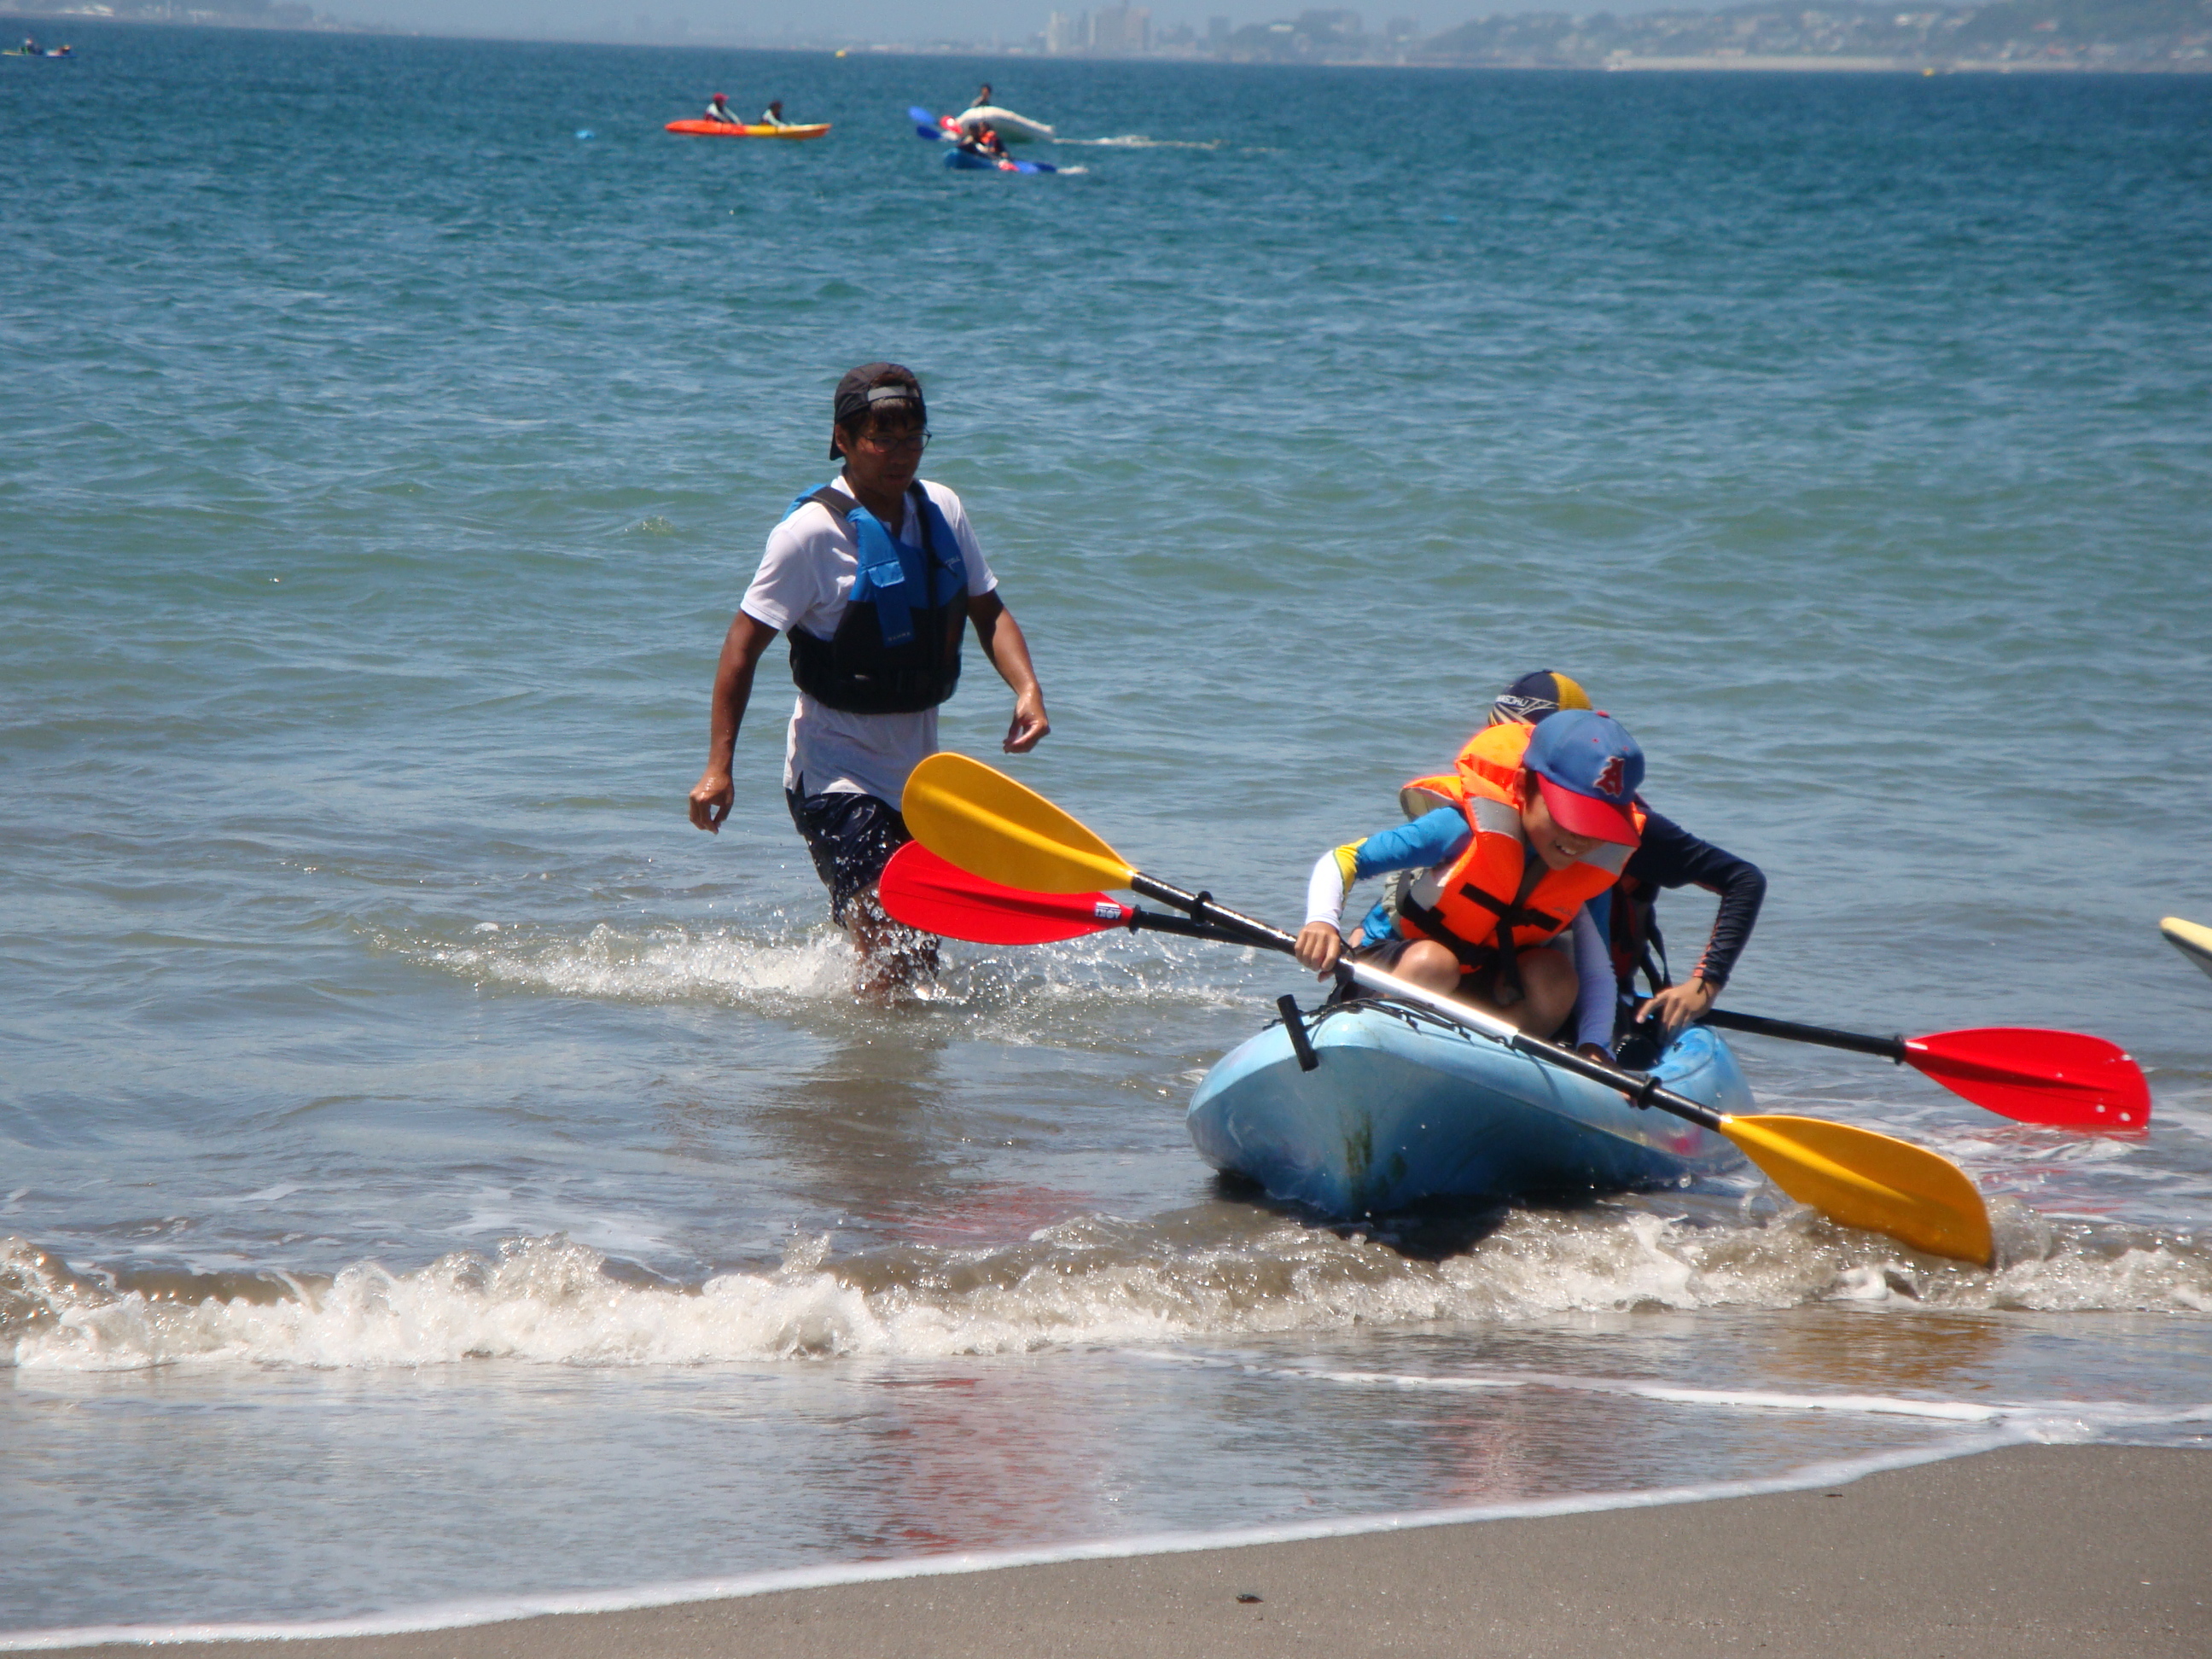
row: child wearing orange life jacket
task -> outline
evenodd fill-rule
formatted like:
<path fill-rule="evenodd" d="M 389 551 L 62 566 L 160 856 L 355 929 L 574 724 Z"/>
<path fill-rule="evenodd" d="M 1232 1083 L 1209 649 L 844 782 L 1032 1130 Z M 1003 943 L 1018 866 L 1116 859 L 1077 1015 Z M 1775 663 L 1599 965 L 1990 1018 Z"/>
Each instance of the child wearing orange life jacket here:
<path fill-rule="evenodd" d="M 1641 750 L 1619 721 L 1589 710 L 1559 712 L 1537 726 L 1501 723 L 1483 732 L 1463 750 L 1455 774 L 1416 780 L 1401 793 L 1413 821 L 1334 850 L 1316 862 L 1309 885 L 1308 920 L 1297 939 L 1297 959 L 1326 976 L 1345 949 L 1339 928 L 1345 896 L 1357 879 L 1400 870 L 1420 870 L 1394 914 L 1374 913 L 1361 958 L 1428 988 L 1457 995 L 1533 1034 L 1547 1037 L 1574 1012 L 1577 1041 L 1603 1048 L 1612 1037 L 1613 971 L 1601 934 L 1585 906 L 1611 890 L 1642 836 L 1635 796 L 1645 769 Z"/>
<path fill-rule="evenodd" d="M 1687 831 L 1639 799 L 1641 841 L 1612 892 L 1589 902 L 1588 910 L 1610 949 L 1619 1000 L 1613 1041 L 1624 1065 L 1647 1066 L 1674 1032 L 1711 1009 L 1755 927 L 1767 883 L 1757 866 Z M 1715 894 L 1720 901 L 1705 949 L 1681 983 L 1672 981 L 1655 907 L 1660 890 L 1693 884 Z M 1590 708 L 1585 690 L 1564 673 L 1544 670 L 1516 679 L 1494 702 L 1488 723 L 1540 724 L 1559 710 Z M 1641 970 L 1649 989 L 1639 995 L 1634 978 Z"/>

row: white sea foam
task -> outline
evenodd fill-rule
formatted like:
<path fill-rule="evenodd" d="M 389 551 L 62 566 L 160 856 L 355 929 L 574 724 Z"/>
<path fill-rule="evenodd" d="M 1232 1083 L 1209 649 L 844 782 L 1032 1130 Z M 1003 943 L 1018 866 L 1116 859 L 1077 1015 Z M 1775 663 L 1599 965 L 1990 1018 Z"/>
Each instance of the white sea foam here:
<path fill-rule="evenodd" d="M 582 935 L 477 923 L 465 939 L 384 937 L 378 942 L 405 957 L 485 985 L 583 999 L 651 1003 L 701 1000 L 731 1005 L 844 1004 L 853 1001 L 855 959 L 847 934 L 826 923 L 802 932 L 702 931 L 672 926 L 627 932 L 602 922 Z M 1043 1016 L 1068 1003 L 1119 1002 L 1170 997 L 1179 1006 L 1259 1006 L 1254 993 L 1224 981 L 1237 958 L 1218 945 L 1197 946 L 1152 935 L 1135 941 L 1117 934 L 1004 954 L 956 943 L 947 945 L 939 976 L 900 994 L 908 1000 L 981 1010 L 1020 1008 Z"/>
<path fill-rule="evenodd" d="M 1205 1353 L 1153 1352 L 1140 1357 L 1154 1363 L 1229 1369 L 1245 1374 L 1358 1388 L 1378 1387 L 1419 1392 L 1491 1393 L 1529 1389 L 1626 1396 L 1706 1410 L 1796 1413 L 1901 1417 L 1962 1425 L 2008 1425 L 2025 1437 L 2047 1442 L 2073 1442 L 2106 1432 L 2212 1420 L 2212 1402 L 2180 1407 L 2150 1406 L 2128 1401 L 2039 1401 L 1987 1403 L 1863 1394 L 1802 1394 L 1753 1388 L 1702 1389 L 1635 1379 L 1515 1370 L 1494 1372 L 1395 1372 L 1314 1365 L 1267 1364 Z"/>
<path fill-rule="evenodd" d="M 1183 140 L 1159 139 L 1139 134 L 1125 134 L 1088 139 L 1061 139 L 1057 142 L 1064 145 L 1132 149 L 1169 149 L 1212 150 L 1226 147 L 1227 140 Z"/>
<path fill-rule="evenodd" d="M 465 945 L 404 942 L 398 947 L 408 956 L 478 981 L 585 999 L 660 1001 L 701 998 L 735 1002 L 768 996 L 804 1000 L 849 999 L 854 981 L 853 953 L 843 934 L 830 928 L 783 940 L 764 941 L 732 933 L 697 933 L 674 927 L 637 934 L 599 924 L 584 936 L 533 937 L 520 931 Z"/>
<path fill-rule="evenodd" d="M 1451 1322 L 1506 1322 L 1595 1310 L 1789 1306 L 1879 1297 L 1952 1309 L 2198 1310 L 2212 1304 L 2212 1257 L 2177 1244 L 2110 1249 L 2078 1237 L 1992 1273 L 1915 1258 L 1864 1235 L 1841 1234 L 1799 1213 L 1759 1224 L 1699 1227 L 1642 1212 L 1516 1212 L 1468 1252 L 1436 1261 L 1412 1260 L 1378 1243 L 1286 1223 L 1226 1245 L 1176 1247 L 1143 1224 L 1081 1218 L 1043 1230 L 1025 1245 L 993 1249 L 921 1249 L 829 1261 L 826 1238 L 793 1250 L 778 1267 L 723 1273 L 690 1288 L 630 1284 L 606 1275 L 600 1254 L 564 1237 L 513 1239 L 491 1260 L 461 1251 L 407 1273 L 362 1261 L 328 1280 L 247 1296 L 228 1287 L 196 1299 L 76 1278 L 19 1239 L 0 1248 L 0 1327 L 17 1365 L 31 1370 L 120 1370 L 163 1365 L 420 1366 L 484 1358 L 576 1365 L 689 1364 L 840 1355 L 927 1357 L 1019 1352 L 1073 1346 L 1124 1346 Z"/>

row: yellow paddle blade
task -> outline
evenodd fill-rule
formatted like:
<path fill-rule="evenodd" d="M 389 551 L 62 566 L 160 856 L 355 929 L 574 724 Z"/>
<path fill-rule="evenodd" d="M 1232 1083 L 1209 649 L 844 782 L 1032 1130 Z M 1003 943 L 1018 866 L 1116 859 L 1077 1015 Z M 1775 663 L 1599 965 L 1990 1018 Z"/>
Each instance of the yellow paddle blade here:
<path fill-rule="evenodd" d="M 1880 1232 L 1923 1251 L 1986 1267 L 1993 1261 L 1994 1245 L 1987 1211 L 1980 1194 L 1961 1170 L 1934 1152 L 1896 1139 L 1847 1125 L 1792 1115 L 1761 1115 L 1723 1118 L 1721 1130 L 1787 1194 L 1845 1225 Z"/>
<path fill-rule="evenodd" d="M 1097 888 L 1127 888 L 1133 872 L 1103 840 L 1044 798 L 989 766 L 956 753 L 942 752 L 927 757 L 909 774 L 901 810 L 909 830 L 925 848 L 969 873 L 1012 887 L 1048 893 L 1084 892 Z"/>

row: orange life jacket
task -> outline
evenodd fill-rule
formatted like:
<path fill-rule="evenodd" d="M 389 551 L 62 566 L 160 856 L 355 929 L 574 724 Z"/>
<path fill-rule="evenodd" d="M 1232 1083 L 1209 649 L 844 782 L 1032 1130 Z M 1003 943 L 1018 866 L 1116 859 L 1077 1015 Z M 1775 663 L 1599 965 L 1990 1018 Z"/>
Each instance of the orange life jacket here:
<path fill-rule="evenodd" d="M 1522 759 L 1533 727 L 1504 723 L 1480 731 L 1459 752 L 1453 773 L 1413 780 L 1401 791 L 1401 802 L 1409 818 L 1448 805 L 1464 812 L 1473 833 L 1468 846 L 1450 866 L 1434 868 L 1415 879 L 1401 900 L 1398 915 L 1400 930 L 1412 938 L 1431 939 L 1449 947 L 1468 972 L 1489 972 L 1493 998 L 1509 986 L 1516 998 L 1521 991 L 1518 954 L 1565 933 L 1581 906 L 1617 883 L 1632 848 L 1607 842 L 1565 870 L 1554 871 L 1532 853 L 1520 823 L 1526 776 Z M 1644 815 L 1634 808 L 1639 830 Z"/>

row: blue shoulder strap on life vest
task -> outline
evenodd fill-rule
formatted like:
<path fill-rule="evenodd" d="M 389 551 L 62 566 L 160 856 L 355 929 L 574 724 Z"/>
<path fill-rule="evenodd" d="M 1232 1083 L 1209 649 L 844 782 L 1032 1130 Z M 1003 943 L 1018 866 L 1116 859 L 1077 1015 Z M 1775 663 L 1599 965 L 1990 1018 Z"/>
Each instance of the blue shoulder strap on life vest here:
<path fill-rule="evenodd" d="M 848 603 L 874 605 L 881 641 L 887 646 L 904 645 L 913 640 L 912 609 L 917 595 L 927 595 L 923 604 L 943 605 L 965 589 L 966 574 L 957 540 L 935 501 L 915 486 L 927 548 L 907 545 L 868 509 L 826 486 L 796 497 L 786 516 L 810 502 L 819 503 L 852 525 L 856 542 L 859 569 Z"/>

